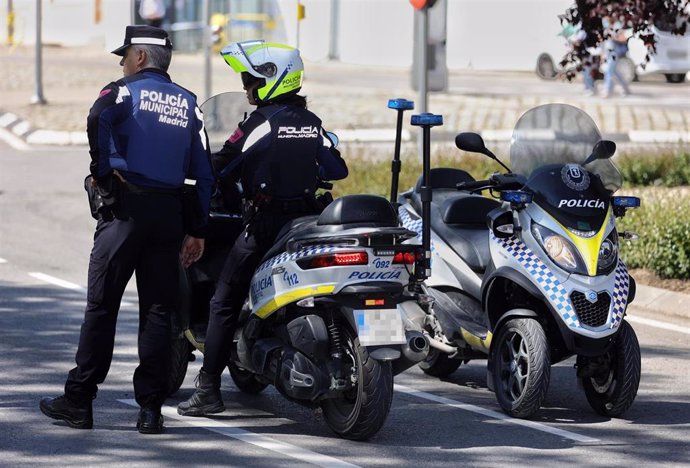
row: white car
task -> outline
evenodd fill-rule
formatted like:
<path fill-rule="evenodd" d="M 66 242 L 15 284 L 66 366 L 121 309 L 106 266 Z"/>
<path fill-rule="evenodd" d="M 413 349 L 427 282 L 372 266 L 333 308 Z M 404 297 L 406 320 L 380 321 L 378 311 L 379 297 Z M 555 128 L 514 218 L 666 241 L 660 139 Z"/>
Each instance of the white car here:
<path fill-rule="evenodd" d="M 682 36 L 671 34 L 672 24 L 667 21 L 659 21 L 650 29 L 656 35 L 656 54 L 650 54 L 650 60 L 645 64 L 645 58 L 648 51 L 642 40 L 636 36 L 630 37 L 628 41 L 629 52 L 626 59 L 621 59 L 618 69 L 627 82 L 638 79 L 636 77 L 654 73 L 660 73 L 664 75 L 669 83 L 681 83 L 685 81 L 686 75 L 690 69 L 690 31 Z M 541 78 L 552 79 L 564 72 L 557 65 L 564 53 L 555 50 L 550 52 L 544 52 L 538 57 L 536 71 Z M 565 46 L 561 41 L 561 47 Z"/>
<path fill-rule="evenodd" d="M 632 36 L 628 42 L 629 50 L 628 54 L 637 66 L 636 70 L 638 75 L 653 73 L 663 73 L 669 83 L 680 83 L 686 80 L 686 75 L 690 69 L 690 31 L 682 36 L 671 34 L 672 25 L 667 21 L 659 21 L 651 28 L 656 36 L 656 53 L 650 55 L 650 59 L 643 70 L 641 65 L 647 53 L 647 49 L 639 38 Z"/>

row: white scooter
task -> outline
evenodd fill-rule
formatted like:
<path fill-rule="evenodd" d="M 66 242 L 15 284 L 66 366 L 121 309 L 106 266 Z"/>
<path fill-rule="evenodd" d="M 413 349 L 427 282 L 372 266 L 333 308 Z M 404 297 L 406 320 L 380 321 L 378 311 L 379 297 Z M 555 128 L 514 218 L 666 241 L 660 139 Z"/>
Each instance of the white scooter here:
<path fill-rule="evenodd" d="M 430 183 L 421 182 L 400 197 L 399 216 L 404 226 L 421 234 L 420 225 L 423 198 L 431 198 L 431 276 L 425 280 L 425 292 L 434 300 L 425 317 L 417 317 L 416 324 L 430 339 L 431 352 L 420 366 L 427 374 L 442 377 L 455 371 L 464 362 L 478 358 L 488 358 L 488 383 L 503 410 L 514 417 L 531 417 L 541 406 L 549 385 L 551 365 L 577 354 L 577 374 L 591 407 L 601 415 L 620 416 L 635 400 L 640 378 L 640 350 L 636 335 L 625 318 L 626 308 L 635 296 L 635 285 L 618 253 L 619 238 L 635 238 L 634 234 L 616 231 L 616 219 L 640 203 L 638 198 L 612 196 L 623 181 L 611 160 L 616 144 L 603 140 L 593 120 L 579 108 L 563 104 L 549 104 L 529 110 L 519 120 L 513 132 L 511 150 L 511 171 L 478 181 L 461 169 L 437 168 L 430 171 Z M 460 133 L 455 144 L 462 150 L 484 154 L 506 167 L 486 148 L 479 134 Z M 487 189 L 493 198 L 479 195 Z"/>

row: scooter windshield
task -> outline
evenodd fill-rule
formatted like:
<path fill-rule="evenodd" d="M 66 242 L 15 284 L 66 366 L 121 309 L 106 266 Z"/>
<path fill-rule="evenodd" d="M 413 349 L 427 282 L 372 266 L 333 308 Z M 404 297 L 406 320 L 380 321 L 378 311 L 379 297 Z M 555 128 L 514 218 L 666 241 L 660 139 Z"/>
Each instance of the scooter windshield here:
<path fill-rule="evenodd" d="M 203 103 L 200 107 L 203 113 L 204 124 L 209 138 L 211 152 L 214 153 L 219 151 L 237 127 L 256 107 L 248 103 L 246 94 L 242 92 L 227 92 L 213 96 Z"/>
<path fill-rule="evenodd" d="M 591 117 L 579 108 L 565 104 L 547 104 L 530 109 L 520 117 L 513 131 L 510 150 L 511 168 L 513 172 L 529 177 L 535 169 L 548 165 L 583 164 L 591 154 L 595 144 L 603 138 Z M 618 190 L 622 184 L 622 176 L 610 159 L 599 159 L 586 165 L 585 169 L 599 177 L 605 188 L 611 192 Z"/>

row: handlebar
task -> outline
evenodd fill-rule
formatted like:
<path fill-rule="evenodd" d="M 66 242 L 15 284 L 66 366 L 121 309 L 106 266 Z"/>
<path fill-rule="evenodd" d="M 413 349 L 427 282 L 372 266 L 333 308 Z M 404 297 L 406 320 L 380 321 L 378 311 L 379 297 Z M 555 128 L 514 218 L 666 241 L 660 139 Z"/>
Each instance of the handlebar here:
<path fill-rule="evenodd" d="M 459 190 L 474 192 L 480 191 L 491 188 L 499 191 L 506 190 L 516 190 L 522 188 L 525 184 L 526 180 L 524 176 L 512 173 L 505 174 L 495 173 L 489 179 L 485 180 L 462 182 L 456 184 L 456 188 Z"/>

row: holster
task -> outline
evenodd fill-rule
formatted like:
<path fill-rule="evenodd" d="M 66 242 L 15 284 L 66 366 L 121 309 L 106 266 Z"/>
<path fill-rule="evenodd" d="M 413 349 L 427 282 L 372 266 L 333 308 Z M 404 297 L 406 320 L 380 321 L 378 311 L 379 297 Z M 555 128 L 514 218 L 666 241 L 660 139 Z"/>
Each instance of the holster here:
<path fill-rule="evenodd" d="M 121 182 L 115 177 L 111 176 L 103 182 L 97 183 L 94 187 L 92 175 L 88 175 L 84 181 L 84 187 L 87 193 L 90 210 L 92 217 L 97 220 L 103 218 L 108 219 L 112 218 L 116 209 L 122 198 L 121 191 Z"/>

